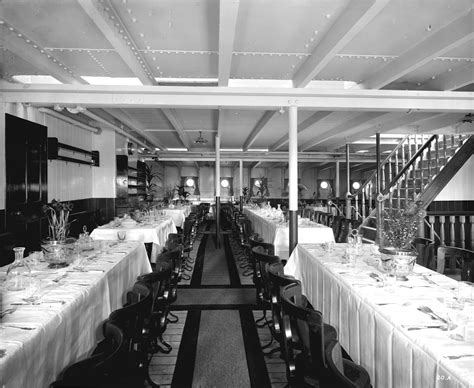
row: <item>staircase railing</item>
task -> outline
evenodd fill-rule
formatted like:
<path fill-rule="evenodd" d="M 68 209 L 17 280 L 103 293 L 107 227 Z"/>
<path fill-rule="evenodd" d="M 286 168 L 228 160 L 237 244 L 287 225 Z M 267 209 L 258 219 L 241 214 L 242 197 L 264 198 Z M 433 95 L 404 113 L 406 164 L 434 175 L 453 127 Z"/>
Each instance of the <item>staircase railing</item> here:
<path fill-rule="evenodd" d="M 439 175 L 446 175 L 445 171 L 441 172 L 450 159 L 471 135 L 412 135 L 404 138 L 386 158 L 380 163 L 380 193 L 375 193 L 377 170 L 372 173 L 356 193 L 350 196 L 356 211 L 356 217 L 360 217 L 363 221 L 370 215 L 383 214 L 384 208 L 393 208 L 402 209 L 421 201 L 426 202 L 419 205 L 426 210 L 430 203 L 426 200 L 431 192 L 425 188 Z M 470 146 L 471 138 L 466 146 Z M 380 240 L 380 231 L 377 231 Z"/>
<path fill-rule="evenodd" d="M 381 184 L 381 191 L 384 192 L 387 185 L 391 183 L 401 170 L 406 169 L 413 155 L 417 152 L 419 147 L 422 147 L 427 136 L 415 134 L 416 135 L 406 135 L 390 153 L 380 164 Z M 351 197 L 354 203 L 357 213 L 361 214 L 363 220 L 375 210 L 375 204 L 377 195 L 376 190 L 377 171 L 375 169 L 372 174 L 368 177 L 364 183 Z"/>

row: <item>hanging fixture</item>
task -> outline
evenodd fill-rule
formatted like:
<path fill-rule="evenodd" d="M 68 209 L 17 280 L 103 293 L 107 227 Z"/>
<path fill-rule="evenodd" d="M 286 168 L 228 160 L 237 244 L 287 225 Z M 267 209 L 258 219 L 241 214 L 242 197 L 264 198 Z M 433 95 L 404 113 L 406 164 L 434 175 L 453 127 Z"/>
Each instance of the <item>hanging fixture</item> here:
<path fill-rule="evenodd" d="M 195 144 L 207 144 L 208 142 L 208 140 L 203 137 L 202 138 L 202 133 L 203 132 L 199 131 L 199 135 L 194 141 Z"/>

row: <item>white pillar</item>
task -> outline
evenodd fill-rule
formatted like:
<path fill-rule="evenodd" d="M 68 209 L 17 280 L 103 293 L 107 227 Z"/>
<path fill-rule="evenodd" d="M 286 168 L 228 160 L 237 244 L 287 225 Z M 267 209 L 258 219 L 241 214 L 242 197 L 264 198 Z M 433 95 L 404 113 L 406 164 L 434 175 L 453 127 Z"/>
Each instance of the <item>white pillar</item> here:
<path fill-rule="evenodd" d="M 297 106 L 290 106 L 289 109 L 289 210 L 298 210 L 298 152 L 297 129 Z"/>
<path fill-rule="evenodd" d="M 243 186 L 244 188 L 243 181 L 243 160 L 240 160 L 239 163 L 239 197 L 243 195 Z"/>
<path fill-rule="evenodd" d="M 335 170 L 336 168 L 335 175 L 335 194 L 336 198 L 339 198 L 340 196 L 340 162 L 341 161 L 337 160 Z"/>
<path fill-rule="evenodd" d="M 215 152 L 216 156 L 215 175 L 215 195 L 220 198 L 220 137 L 216 136 L 215 139 Z"/>

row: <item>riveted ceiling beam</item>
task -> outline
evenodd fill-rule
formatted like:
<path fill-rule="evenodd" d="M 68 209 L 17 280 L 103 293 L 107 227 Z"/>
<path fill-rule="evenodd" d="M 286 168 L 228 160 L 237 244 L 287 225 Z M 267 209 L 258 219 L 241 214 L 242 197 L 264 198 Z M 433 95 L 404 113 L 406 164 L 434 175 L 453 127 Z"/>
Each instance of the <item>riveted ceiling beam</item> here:
<path fill-rule="evenodd" d="M 450 51 L 474 38 L 473 21 L 473 9 L 427 37 L 406 51 L 400 56 L 392 60 L 385 66 L 362 83 L 364 87 L 370 89 L 379 89 L 426 64 L 433 59 L 442 55 Z"/>
<path fill-rule="evenodd" d="M 20 30 L 4 19 L 0 19 L 2 22 L 0 29 L 1 40 L 4 47 L 37 69 L 40 73 L 50 75 L 62 83 L 73 84 L 87 84 L 87 82 L 77 75 L 50 52 Z"/>
<path fill-rule="evenodd" d="M 104 109 L 108 114 L 120 121 L 136 132 L 142 137 L 150 142 L 153 146 L 162 150 L 166 148 L 158 141 L 158 140 L 145 131 L 145 129 L 141 123 L 132 116 L 125 110 L 119 109 Z"/>
<path fill-rule="evenodd" d="M 170 123 L 176 131 L 184 147 L 188 148 L 188 150 L 191 146 L 190 142 L 184 130 L 184 126 L 182 122 L 179 118 L 175 110 L 173 109 L 167 108 L 162 110 L 163 113 L 169 121 Z"/>
<path fill-rule="evenodd" d="M 219 5 L 219 40 L 218 73 L 218 86 L 228 86 L 230 76 L 232 60 L 234 42 L 236 25 L 239 7 L 239 0 L 220 0 Z"/>
<path fill-rule="evenodd" d="M 262 132 L 264 127 L 276 116 L 278 112 L 273 110 L 271 111 L 266 111 L 257 123 L 250 134 L 245 141 L 242 147 L 244 151 L 247 151 L 252 145 L 261 133 Z"/>
<path fill-rule="evenodd" d="M 383 133 L 393 130 L 398 129 L 403 126 L 416 124 L 418 122 L 427 119 L 435 117 L 432 113 L 418 112 L 401 115 L 393 115 L 390 119 L 372 126 L 363 130 L 350 130 L 343 132 L 347 143 L 351 143 L 360 139 L 363 139 L 378 132 Z M 337 149 L 340 145 L 340 140 L 333 140 L 323 145 L 328 150 Z"/>
<path fill-rule="evenodd" d="M 450 71 L 447 71 L 437 76 L 437 77 L 422 85 L 424 89 L 442 90 L 447 91 L 451 90 L 455 90 L 474 83 L 474 73 L 473 64 L 469 63 L 468 65 L 460 67 Z"/>
<path fill-rule="evenodd" d="M 105 86 L 83 85 L 21 85 L 0 81 L 0 91 L 5 102 L 19 102 L 40 105 L 68 104 L 88 107 L 143 108 L 186 107 L 219 109 L 219 107 L 260 109 L 278 109 L 282 106 L 287 106 L 290 100 L 301 109 L 350 111 L 401 111 L 462 112 L 466 113 L 472 111 L 473 92 L 382 90 L 366 90 L 362 89 L 334 90 L 288 89 L 233 88 L 141 86 Z"/>
<path fill-rule="evenodd" d="M 315 137 L 302 146 L 300 147 L 301 151 L 305 151 L 310 149 L 317 145 L 322 143 L 327 140 L 338 136 L 342 133 L 350 129 L 355 129 L 360 126 L 378 122 L 382 116 L 386 116 L 386 113 L 378 112 L 367 112 L 360 114 L 341 124 L 334 127 L 328 127 L 322 131 L 315 133 Z"/>
<path fill-rule="evenodd" d="M 313 125 L 331 114 L 331 112 L 322 111 L 318 111 L 299 124 L 298 125 L 298 133 L 302 132 Z M 284 145 L 288 143 L 289 139 L 288 134 L 286 134 L 270 147 L 270 151 L 275 151 Z"/>
<path fill-rule="evenodd" d="M 389 0 L 352 0 L 335 21 L 313 51 L 311 55 L 301 66 L 297 71 L 293 78 L 293 85 L 298 88 L 307 86 L 310 81 L 325 68 L 336 55 L 385 7 Z"/>
<path fill-rule="evenodd" d="M 111 2 L 107 0 L 100 2 L 89 0 L 77 0 L 79 4 L 101 32 L 114 48 L 119 55 L 137 78 L 145 85 L 156 85 L 156 81 L 153 76 L 153 72 L 138 48 L 132 37 L 126 28 L 118 13 Z"/>

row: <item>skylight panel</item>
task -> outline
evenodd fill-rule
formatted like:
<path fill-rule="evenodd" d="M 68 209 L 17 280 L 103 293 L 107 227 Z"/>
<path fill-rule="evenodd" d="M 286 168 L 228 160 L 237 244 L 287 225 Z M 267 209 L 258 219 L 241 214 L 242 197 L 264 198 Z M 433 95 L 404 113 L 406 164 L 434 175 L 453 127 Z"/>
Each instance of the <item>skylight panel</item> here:
<path fill-rule="evenodd" d="M 51 76 L 47 75 L 14 75 L 12 78 L 16 81 L 25 84 L 62 84 L 62 82 Z"/>

